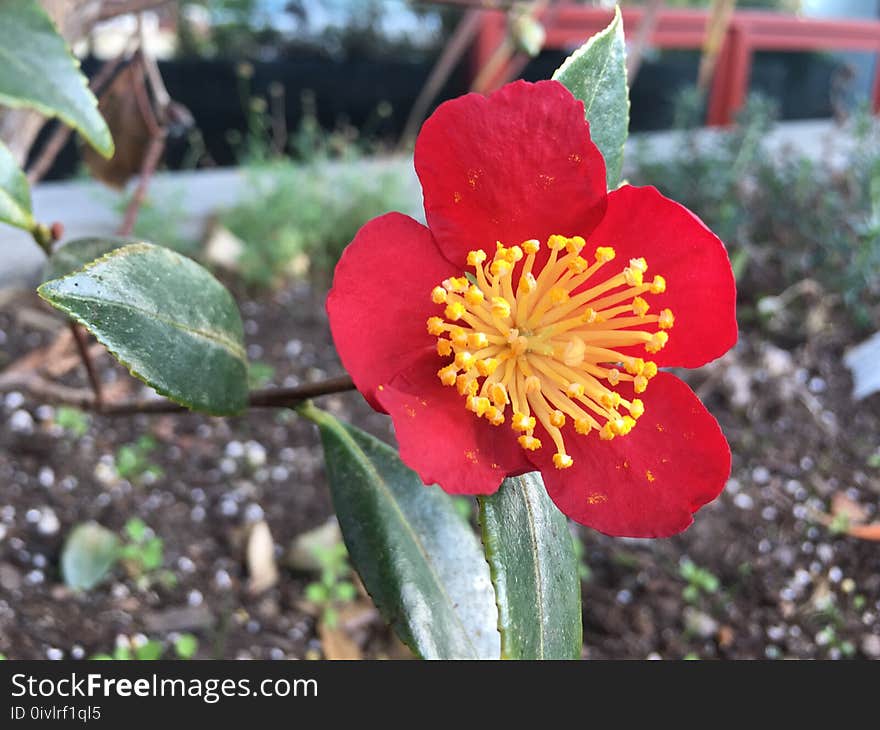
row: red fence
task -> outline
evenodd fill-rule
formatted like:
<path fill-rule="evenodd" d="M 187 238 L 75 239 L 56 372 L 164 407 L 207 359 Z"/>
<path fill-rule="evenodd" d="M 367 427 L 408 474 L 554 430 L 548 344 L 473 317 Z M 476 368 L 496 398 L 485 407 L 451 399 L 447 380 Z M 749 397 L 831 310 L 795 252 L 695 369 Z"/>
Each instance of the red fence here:
<path fill-rule="evenodd" d="M 718 60 L 710 91 L 707 123 L 714 125 L 729 124 L 743 104 L 747 94 L 753 56 L 756 51 L 864 51 L 880 54 L 880 20 L 838 20 L 796 17 L 791 15 L 754 11 L 738 11 L 733 14 Z M 545 45 L 547 49 L 570 50 L 580 45 L 591 35 L 606 27 L 612 17 L 612 11 L 576 5 L 561 5 L 543 18 L 547 33 Z M 667 9 L 659 12 L 656 24 L 649 38 L 649 45 L 660 48 L 697 49 L 702 47 L 708 22 L 707 11 Z M 485 64 L 505 37 L 506 21 L 503 12 L 488 11 L 483 14 L 482 24 L 474 47 L 474 63 L 477 70 Z M 637 32 L 644 14 L 644 9 L 635 7 L 623 10 L 625 33 L 630 38 Z M 872 103 L 875 113 L 880 111 L 880 73 L 875 72 Z M 503 84 L 503 69 L 495 79 Z"/>

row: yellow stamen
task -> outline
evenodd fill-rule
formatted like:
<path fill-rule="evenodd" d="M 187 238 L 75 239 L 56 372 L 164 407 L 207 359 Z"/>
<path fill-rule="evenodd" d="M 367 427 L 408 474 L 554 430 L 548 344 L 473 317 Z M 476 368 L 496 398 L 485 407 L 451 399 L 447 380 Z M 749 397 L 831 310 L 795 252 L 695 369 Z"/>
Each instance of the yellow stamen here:
<path fill-rule="evenodd" d="M 443 307 L 443 315 L 427 319 L 428 332 L 437 338 L 436 353 L 447 362 L 437 373 L 443 385 L 455 386 L 464 399 L 465 408 L 495 426 L 509 423 L 521 447 L 531 452 L 541 448 L 546 435 L 555 449 L 553 464 L 560 469 L 569 468 L 575 461 L 566 448 L 566 440 L 595 433 L 602 442 L 628 435 L 646 410 L 643 401 L 626 393 L 642 394 L 658 371 L 655 363 L 637 356 L 636 347 L 655 354 L 667 344 L 675 318 L 670 308 L 651 315 L 647 296 L 666 292 L 666 280 L 659 275 L 646 282 L 647 260 L 634 256 L 621 271 L 599 274 L 617 255 L 611 246 L 595 246 L 592 263 L 583 253 L 588 243 L 580 236 L 551 235 L 546 244 L 550 252 L 541 270 L 534 270 L 541 241 L 532 238 L 510 246 L 497 242 L 493 253 L 474 249 L 466 257 L 473 274 L 447 279 L 430 291 L 432 303 Z"/>

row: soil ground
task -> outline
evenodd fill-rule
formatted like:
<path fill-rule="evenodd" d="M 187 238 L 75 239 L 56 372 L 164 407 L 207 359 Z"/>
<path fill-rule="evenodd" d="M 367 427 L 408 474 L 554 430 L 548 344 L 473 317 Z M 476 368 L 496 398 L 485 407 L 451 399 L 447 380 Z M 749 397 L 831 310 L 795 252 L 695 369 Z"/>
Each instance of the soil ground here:
<path fill-rule="evenodd" d="M 57 410 L 18 392 L 0 395 L 0 652 L 11 658 L 79 658 L 112 651 L 116 644 L 144 637 L 170 643 L 178 631 L 199 637 L 198 658 L 317 658 L 341 653 L 303 598 L 312 576 L 286 567 L 283 554 L 295 538 L 332 517 L 318 438 L 312 426 L 289 413 L 258 411 L 228 420 L 189 415 L 90 418 L 87 432 L 79 438 L 57 424 Z M 740 304 L 741 334 L 737 348 L 720 361 L 684 376 L 720 421 L 734 454 L 732 478 L 721 497 L 699 513 L 693 527 L 677 538 L 656 541 L 612 539 L 583 528 L 585 658 L 880 658 L 880 545 L 829 528 L 830 514 L 848 510 L 855 520 L 878 520 L 880 473 L 876 455 L 880 430 L 880 394 L 855 403 L 841 353 L 856 340 L 843 313 L 815 292 L 772 321 L 760 320 L 747 300 Z M 341 373 L 323 311 L 324 290 L 302 282 L 257 298 L 239 296 L 251 359 L 274 366 L 273 383 L 290 385 Z M 115 531 L 137 515 L 163 539 L 165 567 L 175 580 L 146 579 L 119 571 L 86 594 L 72 593 L 60 579 L 59 558 L 65 536 L 74 525 L 92 519 Z M 25 294 L 6 301 L 0 314 L 0 367 L 54 340 L 65 326 L 32 295 Z M 251 595 L 243 554 L 248 525 L 263 520 L 270 526 L 281 570 L 279 583 L 259 595 Z M 355 615 L 342 621 L 347 651 L 368 657 L 407 656 L 363 599 Z M 394 441 L 388 418 L 372 412 L 357 392 L 323 398 L 322 405 L 383 439 Z M 118 449 L 149 433 L 158 445 L 145 458 L 162 472 L 121 479 L 113 465 Z M 140 395 L 143 389 L 105 354 L 97 359 L 104 379 L 116 397 Z M 87 384 L 77 367 L 62 377 L 70 386 Z"/>

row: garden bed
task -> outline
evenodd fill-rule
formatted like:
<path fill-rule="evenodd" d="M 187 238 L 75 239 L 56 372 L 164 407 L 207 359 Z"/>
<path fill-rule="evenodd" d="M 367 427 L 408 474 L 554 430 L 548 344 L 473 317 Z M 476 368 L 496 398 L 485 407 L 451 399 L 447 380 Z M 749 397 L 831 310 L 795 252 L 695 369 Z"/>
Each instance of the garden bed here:
<path fill-rule="evenodd" d="M 119 637 L 144 636 L 170 645 L 178 632 L 192 633 L 199 639 L 198 658 L 317 658 L 323 655 L 408 656 L 363 598 L 346 608 L 337 633 L 352 641 L 342 653 L 331 636 L 319 636 L 318 619 L 304 597 L 313 576 L 286 566 L 285 552 L 298 535 L 325 523 L 332 514 L 315 428 L 287 411 L 257 411 L 227 421 L 192 415 L 91 417 L 83 436 L 55 409 L 13 391 L 1 403 L 0 472 L 6 502 L 0 506 L 0 651 L 10 658 L 85 657 L 112 651 Z M 880 657 L 880 545 L 842 534 L 846 522 L 823 515 L 860 508 L 866 521 L 877 519 L 880 485 L 876 436 L 880 431 L 880 394 L 855 403 L 841 353 L 855 341 L 846 316 L 817 291 L 807 292 L 771 322 L 754 317 L 750 293 L 741 291 L 742 327 L 738 347 L 713 365 L 686 376 L 722 425 L 734 453 L 732 478 L 721 497 L 698 514 L 695 525 L 678 538 L 657 541 L 614 539 L 583 529 L 585 658 L 773 658 Z M 255 299 L 239 295 L 251 360 L 266 364 L 257 370 L 274 383 L 291 385 L 340 373 L 323 309 L 324 289 L 300 282 Z M 138 516 L 163 540 L 165 574 L 145 578 L 116 570 L 111 578 L 84 594 L 73 593 L 62 581 L 59 564 L 64 538 L 74 525 L 92 519 L 117 532 Z M 6 302 L 0 315 L 4 365 L 58 338 L 65 325 L 28 293 Z M 281 577 L 275 586 L 255 596 L 250 590 L 244 555 L 248 524 L 266 520 L 275 542 Z M 393 439 L 389 418 L 373 413 L 357 392 L 325 397 L 321 405 L 386 440 Z M 112 396 L 137 395 L 141 387 L 105 354 L 97 360 Z M 146 435 L 155 443 L 122 478 L 119 473 L 120 449 Z M 63 376 L 70 385 L 87 385 L 78 367 Z"/>

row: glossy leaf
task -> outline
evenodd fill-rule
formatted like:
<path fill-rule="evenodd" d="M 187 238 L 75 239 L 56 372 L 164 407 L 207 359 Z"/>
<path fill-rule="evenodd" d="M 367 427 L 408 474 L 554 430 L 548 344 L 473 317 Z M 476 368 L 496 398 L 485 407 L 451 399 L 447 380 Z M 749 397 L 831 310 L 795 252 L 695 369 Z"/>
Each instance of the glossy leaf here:
<path fill-rule="evenodd" d="M 49 117 L 57 117 L 78 131 L 95 149 L 108 158 L 113 155 L 114 147 L 110 131 L 97 109 L 97 101 L 89 89 L 86 79 L 79 69 L 79 64 L 51 20 L 37 0 L 16 0 L 3 3 L 0 9 L 0 104 L 11 107 L 30 107 Z"/>
<path fill-rule="evenodd" d="M 32 214 L 30 190 L 27 180 L 10 151 L 4 144 L 0 141 L 0 221 L 30 231 L 34 226 L 34 220 Z"/>
<path fill-rule="evenodd" d="M 96 259 L 118 248 L 137 242 L 133 239 L 109 237 L 102 238 L 88 238 L 74 239 L 55 249 L 46 261 L 44 272 L 43 281 L 60 278 L 79 270 Z"/>
<path fill-rule="evenodd" d="M 580 657 L 582 644 L 582 626 L 580 580 L 574 542 L 565 517 L 550 500 L 539 474 L 535 473 L 507 479 L 494 495 L 479 498 L 483 541 L 492 576 L 499 613 L 502 659 L 575 659 Z"/>
<path fill-rule="evenodd" d="M 72 530 L 66 541 L 61 554 L 61 570 L 65 583 L 70 587 L 77 590 L 89 590 L 100 582 L 110 571 L 118 558 L 119 540 L 114 533 L 95 522 L 88 522 L 77 526 Z"/>
<path fill-rule="evenodd" d="M 82 324 L 139 378 L 163 395 L 194 410 L 219 415 L 231 415 L 244 410 L 247 397 L 247 370 L 241 318 L 232 296 L 208 271 L 193 261 L 165 248 L 145 243 L 137 243 L 118 248 L 70 275 L 44 283 L 38 290 L 41 297 Z"/>
<path fill-rule="evenodd" d="M 425 486 L 416 474 L 401 462 L 396 451 L 369 435 L 310 405 L 299 411 L 318 425 L 324 447 L 330 488 L 343 536 L 353 563 L 383 617 L 414 652 L 426 659 L 497 659 L 500 652 L 496 608 L 488 570 L 478 539 L 466 521 L 460 516 L 450 497 L 435 486 Z"/>
<path fill-rule="evenodd" d="M 624 146 L 628 134 L 629 114 L 629 102 L 626 73 L 626 57 L 622 16 L 616 7 L 614 19 L 604 30 L 592 37 L 563 63 L 552 77 L 567 87 L 575 97 L 584 102 L 586 117 L 590 124 L 591 137 L 605 158 L 608 189 L 616 188 L 620 180 L 623 162 Z"/>

